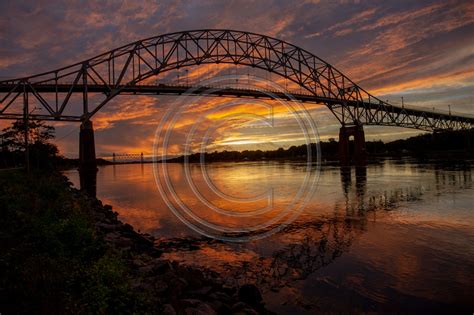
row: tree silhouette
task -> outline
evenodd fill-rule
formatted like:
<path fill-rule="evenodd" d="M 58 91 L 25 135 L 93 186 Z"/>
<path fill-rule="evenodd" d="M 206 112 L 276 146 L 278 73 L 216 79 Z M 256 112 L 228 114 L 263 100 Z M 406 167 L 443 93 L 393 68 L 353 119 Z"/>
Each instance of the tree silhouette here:
<path fill-rule="evenodd" d="M 28 121 L 28 138 L 31 166 L 39 168 L 51 167 L 58 157 L 58 148 L 53 144 L 49 142 L 54 136 L 55 128 L 52 126 L 47 125 L 41 121 L 35 120 Z M 1 150 L 0 157 L 3 162 L 1 166 L 6 167 L 17 166 L 18 161 L 23 161 L 22 157 L 26 149 L 25 136 L 25 122 L 22 120 L 17 120 L 10 126 L 2 130 L 0 134 L 1 146 Z"/>

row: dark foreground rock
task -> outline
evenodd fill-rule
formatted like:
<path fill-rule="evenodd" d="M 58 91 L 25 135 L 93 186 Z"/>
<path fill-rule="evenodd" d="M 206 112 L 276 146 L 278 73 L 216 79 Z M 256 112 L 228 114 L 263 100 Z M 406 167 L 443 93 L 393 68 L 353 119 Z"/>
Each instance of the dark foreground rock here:
<path fill-rule="evenodd" d="M 86 200 L 92 212 L 97 232 L 113 249 L 120 253 L 123 258 L 134 273 L 133 289 L 146 293 L 157 306 L 157 313 L 164 314 L 273 314 L 266 310 L 259 290 L 254 285 L 244 285 L 240 289 L 223 286 L 224 282 L 220 275 L 210 270 L 203 270 L 179 264 L 178 262 L 167 260 L 160 258 L 162 252 L 167 250 L 162 248 L 158 249 L 154 244 L 155 239 L 149 235 L 136 232 L 131 226 L 122 222 L 118 218 L 118 213 L 113 211 L 110 205 L 102 205 L 101 201 L 87 196 L 81 192 L 71 188 L 71 192 L 76 199 Z"/>

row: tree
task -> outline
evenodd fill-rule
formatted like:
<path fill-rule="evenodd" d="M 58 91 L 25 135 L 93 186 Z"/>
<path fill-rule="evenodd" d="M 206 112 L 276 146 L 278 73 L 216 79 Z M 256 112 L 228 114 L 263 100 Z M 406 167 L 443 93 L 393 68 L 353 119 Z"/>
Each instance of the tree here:
<path fill-rule="evenodd" d="M 38 167 L 44 167 L 51 166 L 58 157 L 58 150 L 56 146 L 48 141 L 54 138 L 54 134 L 55 130 L 53 126 L 46 125 L 44 122 L 37 120 L 30 120 L 28 123 L 28 140 L 31 165 Z M 0 136 L 2 147 L 1 157 L 4 161 L 3 165 L 14 166 L 15 161 L 22 161 L 21 157 L 24 153 L 26 148 L 25 137 L 25 122 L 22 120 L 17 120 L 10 126 L 2 130 Z"/>

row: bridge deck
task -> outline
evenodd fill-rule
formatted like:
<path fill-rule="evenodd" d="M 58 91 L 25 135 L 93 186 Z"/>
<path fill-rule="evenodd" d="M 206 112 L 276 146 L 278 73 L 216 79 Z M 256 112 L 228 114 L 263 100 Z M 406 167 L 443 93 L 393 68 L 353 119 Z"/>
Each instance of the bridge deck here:
<path fill-rule="evenodd" d="M 120 94 L 127 95 L 186 95 L 219 96 L 245 98 L 274 99 L 284 99 L 290 101 L 298 101 L 306 103 L 312 103 L 325 105 L 329 107 L 340 105 L 363 108 L 371 110 L 389 112 L 395 114 L 411 115 L 437 119 L 447 117 L 451 120 L 461 120 L 474 125 L 474 116 L 463 114 L 451 113 L 437 110 L 435 111 L 424 108 L 406 107 L 401 107 L 384 103 L 375 103 L 367 101 L 362 102 L 353 100 L 347 100 L 343 105 L 340 99 L 320 97 L 310 94 L 275 91 L 260 89 L 252 89 L 229 87 L 195 86 L 159 84 L 157 85 L 143 85 L 123 86 Z M 84 86 L 76 84 L 37 84 L 34 89 L 39 93 L 67 93 L 71 91 L 78 93 L 84 91 Z M 79 121 L 82 117 L 70 116 L 62 116 L 58 119 L 45 115 L 31 115 L 31 118 L 35 118 L 47 120 Z M 105 85 L 88 84 L 87 89 L 89 93 L 102 93 L 106 94 L 110 92 L 109 86 Z M 13 90 L 12 84 L 0 84 L 0 93 L 7 93 Z M 21 118 L 20 115 L 2 113 L 0 119 L 10 119 Z"/>

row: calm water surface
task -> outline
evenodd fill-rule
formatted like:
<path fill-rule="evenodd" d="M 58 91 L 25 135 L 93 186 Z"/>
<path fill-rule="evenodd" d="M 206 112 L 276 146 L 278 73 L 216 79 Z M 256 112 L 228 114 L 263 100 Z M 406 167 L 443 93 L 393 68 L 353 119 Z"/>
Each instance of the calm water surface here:
<path fill-rule="evenodd" d="M 358 170 L 342 170 L 338 167 L 326 166 L 321 169 L 316 191 L 305 203 L 301 214 L 282 230 L 266 238 L 243 243 L 212 241 L 193 231 L 174 216 L 161 196 L 156 185 L 151 164 L 120 165 L 100 167 L 97 180 L 97 196 L 105 203 L 111 204 L 120 215 L 121 220 L 132 225 L 138 230 L 152 234 L 159 239 L 158 245 L 168 249 L 165 256 L 189 264 L 205 266 L 223 274 L 231 286 L 255 282 L 263 292 L 268 308 L 279 313 L 308 314 L 324 310 L 333 312 L 364 311 L 441 312 L 454 309 L 471 314 L 474 310 L 474 221 L 472 173 L 470 168 L 445 168 L 404 160 L 400 161 L 387 161 Z M 174 191 L 181 201 L 192 209 L 198 218 L 221 227 L 247 229 L 266 223 L 292 204 L 304 205 L 294 200 L 307 174 L 306 165 L 298 163 L 261 162 L 242 163 L 216 163 L 207 165 L 208 177 L 215 189 L 210 189 L 199 165 L 191 165 L 188 172 L 203 200 L 196 198 L 187 180 L 185 167 L 180 164 L 168 165 L 169 178 Z M 70 170 L 67 175 L 76 186 L 79 182 L 78 173 Z M 260 209 L 255 216 L 249 217 L 245 214 Z M 208 206 L 223 210 L 224 214 L 217 213 Z M 173 252 L 168 248 L 170 243 L 175 244 Z M 310 176 L 318 176 L 314 168 Z"/>

